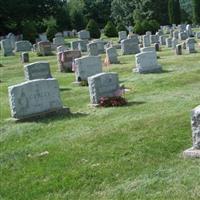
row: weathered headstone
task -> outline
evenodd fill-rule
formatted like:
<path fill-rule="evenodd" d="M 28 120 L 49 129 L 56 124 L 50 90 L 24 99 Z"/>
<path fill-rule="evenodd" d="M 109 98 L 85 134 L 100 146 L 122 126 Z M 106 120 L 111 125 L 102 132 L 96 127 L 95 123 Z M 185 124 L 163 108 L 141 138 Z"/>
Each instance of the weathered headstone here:
<path fill-rule="evenodd" d="M 196 52 L 195 47 L 195 43 L 196 43 L 195 39 L 191 38 L 188 38 L 186 41 L 186 49 L 187 49 L 189 53 L 195 53 Z"/>
<path fill-rule="evenodd" d="M 193 33 L 192 28 L 190 24 L 187 24 L 186 29 L 186 30 L 188 37 L 193 37 L 194 36 Z"/>
<path fill-rule="evenodd" d="M 158 35 L 152 35 L 151 34 L 150 39 L 151 44 L 154 44 L 159 42 L 159 38 Z"/>
<path fill-rule="evenodd" d="M 166 47 L 171 48 L 172 46 L 172 38 L 166 38 Z"/>
<path fill-rule="evenodd" d="M 118 75 L 117 73 L 113 73 L 109 72 L 111 73 L 102 73 L 92 76 L 88 78 L 89 89 L 90 97 L 91 104 L 99 104 L 100 98 L 103 97 L 112 97 L 116 96 L 116 92 L 120 89 Z"/>
<path fill-rule="evenodd" d="M 106 53 L 105 52 L 105 47 L 104 49 L 105 42 L 103 40 L 100 39 L 96 40 L 95 40 L 92 42 L 97 44 L 98 52 L 100 54 Z"/>
<path fill-rule="evenodd" d="M 149 73 L 158 72 L 162 71 L 162 70 L 161 66 L 157 63 L 157 58 L 155 52 L 151 51 L 147 52 L 140 53 L 135 55 L 136 61 L 136 70 L 134 71 L 141 73 Z"/>
<path fill-rule="evenodd" d="M 147 47 L 151 46 L 150 39 L 150 35 L 144 35 L 143 38 L 143 47 Z"/>
<path fill-rule="evenodd" d="M 69 50 L 66 46 L 62 45 L 60 46 L 58 46 L 57 49 L 57 53 L 63 52 Z"/>
<path fill-rule="evenodd" d="M 38 42 L 37 45 L 39 55 L 43 56 L 47 56 L 52 55 L 52 52 L 51 43 L 47 41 L 40 41 L 42 42 Z"/>
<path fill-rule="evenodd" d="M 176 55 L 182 55 L 182 45 L 181 44 L 177 44 L 176 47 Z"/>
<path fill-rule="evenodd" d="M 24 68 L 25 80 L 29 80 L 40 79 L 45 79 L 52 78 L 51 72 L 50 70 L 50 66 L 48 62 L 34 62 L 36 63 L 32 63 L 24 66 Z"/>
<path fill-rule="evenodd" d="M 179 35 L 179 39 L 181 40 L 185 40 L 189 37 L 188 36 L 186 32 L 180 32 Z"/>
<path fill-rule="evenodd" d="M 83 52 L 87 52 L 87 47 L 88 41 L 86 40 L 79 40 L 71 42 L 71 49 L 74 50 L 79 50 Z"/>
<path fill-rule="evenodd" d="M 73 70 L 73 65 L 74 61 L 76 58 L 80 58 L 81 56 L 81 52 L 78 50 L 66 50 L 68 51 L 60 52 L 57 54 L 58 66 L 60 72 L 72 72 Z"/>
<path fill-rule="evenodd" d="M 121 43 L 122 55 L 126 55 L 135 54 L 139 53 L 140 51 L 138 43 L 136 43 L 131 39 L 124 39 L 126 40 L 122 40 Z"/>
<path fill-rule="evenodd" d="M 176 49 L 176 45 L 178 44 L 178 40 L 176 38 L 172 38 L 172 49 Z"/>
<path fill-rule="evenodd" d="M 166 37 L 163 35 L 159 37 L 160 46 L 161 45 L 166 45 Z"/>
<path fill-rule="evenodd" d="M 92 42 L 88 44 L 87 45 L 88 52 L 90 56 L 98 56 L 99 54 L 97 43 L 93 42 Z"/>
<path fill-rule="evenodd" d="M 117 52 L 116 48 L 112 47 L 108 48 L 106 50 L 106 55 L 107 59 L 110 64 L 118 64 L 119 62 L 117 57 L 118 55 L 117 56 Z"/>
<path fill-rule="evenodd" d="M 90 38 L 90 32 L 85 30 L 80 30 L 82 31 L 78 32 L 78 35 L 79 39 L 84 40 L 89 40 Z"/>
<path fill-rule="evenodd" d="M 196 34 L 196 38 L 199 39 L 200 39 L 200 32 L 197 32 Z"/>
<path fill-rule="evenodd" d="M 17 85 L 11 86 L 8 88 L 9 100 L 11 112 L 12 117 L 20 120 L 43 115 L 50 113 L 59 112 L 69 112 L 69 110 L 63 108 L 62 101 L 61 101 L 59 88 L 57 80 L 53 79 L 41 79 L 37 80 L 34 80 L 22 83 Z"/>
<path fill-rule="evenodd" d="M 139 43 L 139 39 L 137 34 L 129 34 L 127 39 L 131 39 L 135 42 L 133 43 Z"/>
<path fill-rule="evenodd" d="M 56 36 L 58 37 L 53 38 L 53 44 L 57 47 L 65 44 L 64 37 L 61 35 Z"/>
<path fill-rule="evenodd" d="M 120 31 L 119 33 L 118 31 L 119 42 L 121 42 L 123 40 L 127 39 L 127 32 L 125 31 Z"/>
<path fill-rule="evenodd" d="M 10 39 L 5 39 L 1 40 L 1 47 L 3 55 L 4 56 L 13 56 L 14 54 L 12 50 L 12 47 Z"/>
<path fill-rule="evenodd" d="M 16 38 L 14 34 L 13 33 L 9 33 L 6 38 L 9 39 L 10 39 L 11 44 L 13 51 L 15 47 Z"/>
<path fill-rule="evenodd" d="M 179 32 L 178 31 L 174 31 L 173 34 L 173 38 L 178 39 L 179 39 Z"/>
<path fill-rule="evenodd" d="M 31 51 L 32 46 L 30 42 L 26 40 L 22 40 L 24 41 L 19 41 L 15 42 L 15 51 L 18 52 Z"/>
<path fill-rule="evenodd" d="M 102 65 L 101 60 L 99 56 L 87 56 L 83 57 L 75 59 L 75 71 L 76 81 L 79 82 L 83 81 L 87 81 L 88 77 L 89 77 L 102 72 Z"/>
<path fill-rule="evenodd" d="M 29 61 L 29 53 L 27 52 L 22 52 L 21 55 L 21 62 L 24 63 L 28 63 Z"/>
<path fill-rule="evenodd" d="M 192 148 L 189 149 L 183 152 L 184 156 L 189 157 L 196 158 L 200 158 L 200 105 L 196 107 L 192 112 L 192 117 L 191 121 L 192 129 L 192 134 L 193 144 Z"/>

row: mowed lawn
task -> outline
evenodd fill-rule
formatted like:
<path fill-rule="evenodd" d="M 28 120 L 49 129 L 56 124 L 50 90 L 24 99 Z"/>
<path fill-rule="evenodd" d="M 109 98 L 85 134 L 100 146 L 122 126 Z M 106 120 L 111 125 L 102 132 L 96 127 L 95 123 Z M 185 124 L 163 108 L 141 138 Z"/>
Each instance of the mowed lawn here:
<path fill-rule="evenodd" d="M 0 200 L 63 200 L 70 199 L 92 200 L 96 199 L 105 200 L 141 199 L 146 200 L 193 200 L 200 200 L 200 160 L 182 158 L 182 152 L 192 146 L 190 115 L 192 109 L 200 104 L 200 48 L 196 54 L 189 54 L 185 52 L 183 56 L 175 56 L 173 50 L 162 47 L 162 51 L 157 54 L 161 57 L 158 61 L 164 69 L 164 73 L 148 74 L 138 74 L 131 71 L 135 68 L 135 55 L 125 56 L 118 56 L 121 64 L 104 67 L 104 71 L 113 71 L 119 74 L 120 82 L 130 90 L 125 96 L 129 102 L 127 106 L 115 108 L 93 108 L 89 106 L 89 93 L 87 87 L 80 87 L 73 84 L 75 74 L 69 73 L 59 73 L 56 56 L 42 57 L 37 57 L 35 52 L 30 53 L 30 62 L 45 60 L 50 62 L 52 74 L 59 82 L 63 104 L 71 109 L 72 115 L 68 116 L 57 116 L 30 122 L 16 123 L 10 116 L 7 87 L 24 81 L 23 66 L 20 62 L 19 54 L 13 57 L 1 57 L 0 78 L 0 109 L 1 113 L 0 124 L 0 162 L 1 168 L 0 173 Z M 48 154 L 40 155 L 47 150 Z M 102 62 L 106 56 L 102 55 Z"/>

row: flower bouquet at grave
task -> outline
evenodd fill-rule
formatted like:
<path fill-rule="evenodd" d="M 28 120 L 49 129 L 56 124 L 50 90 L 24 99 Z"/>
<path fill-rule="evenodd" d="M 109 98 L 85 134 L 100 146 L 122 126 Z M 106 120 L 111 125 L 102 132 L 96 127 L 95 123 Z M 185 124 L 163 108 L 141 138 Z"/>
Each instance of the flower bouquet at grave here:
<path fill-rule="evenodd" d="M 123 97 L 125 93 L 125 88 L 126 87 L 122 86 L 115 92 L 115 96 L 111 97 L 101 97 L 99 102 L 99 106 L 104 107 L 116 107 L 123 106 L 127 104 L 127 99 L 126 101 L 125 97 Z"/>

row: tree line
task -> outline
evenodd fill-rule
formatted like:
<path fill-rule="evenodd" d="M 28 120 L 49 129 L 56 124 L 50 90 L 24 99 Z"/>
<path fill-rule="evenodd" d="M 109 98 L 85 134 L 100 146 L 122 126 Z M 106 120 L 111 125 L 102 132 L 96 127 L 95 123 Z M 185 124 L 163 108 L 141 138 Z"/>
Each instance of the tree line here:
<path fill-rule="evenodd" d="M 90 29 L 94 26 L 99 29 L 105 28 L 106 25 L 108 29 L 114 28 L 118 31 L 124 29 L 124 26 L 133 25 L 135 32 L 141 33 L 148 29 L 153 31 L 155 29 L 160 25 L 187 23 L 191 23 L 200 24 L 200 0 L 192 0 L 193 13 L 191 13 L 192 17 L 181 8 L 179 0 L 69 0 L 71 1 L 63 0 L 14 0 L 0 0 L 0 36 L 9 33 L 7 32 L 22 33 L 27 37 L 31 39 L 35 37 L 36 34 L 48 31 L 52 33 L 60 31 L 76 29 L 78 31 L 87 27 Z"/>

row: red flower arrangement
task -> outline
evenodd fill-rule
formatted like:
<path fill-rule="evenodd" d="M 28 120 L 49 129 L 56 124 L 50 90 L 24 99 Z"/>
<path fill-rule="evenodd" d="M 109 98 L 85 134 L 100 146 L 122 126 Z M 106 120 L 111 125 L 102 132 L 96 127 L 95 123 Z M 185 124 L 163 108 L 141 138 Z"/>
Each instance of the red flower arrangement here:
<path fill-rule="evenodd" d="M 113 97 L 101 97 L 100 100 L 99 105 L 102 107 L 112 107 L 123 106 L 127 104 L 127 103 L 126 99 L 121 96 L 115 96 Z"/>

